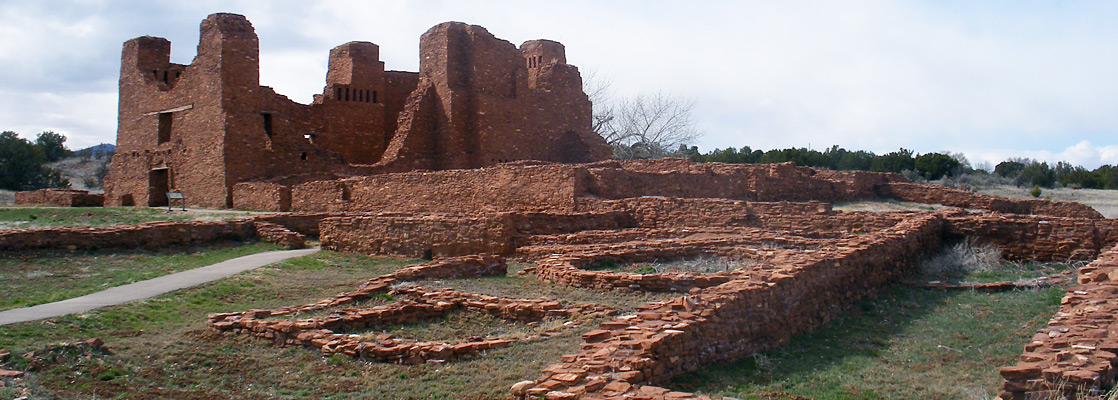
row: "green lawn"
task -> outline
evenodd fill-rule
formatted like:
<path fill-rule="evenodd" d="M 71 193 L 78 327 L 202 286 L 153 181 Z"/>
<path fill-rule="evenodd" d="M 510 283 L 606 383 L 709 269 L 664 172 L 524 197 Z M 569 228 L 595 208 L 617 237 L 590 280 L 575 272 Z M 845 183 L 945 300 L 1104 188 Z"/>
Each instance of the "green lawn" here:
<path fill-rule="evenodd" d="M 1028 339 L 1053 316 L 1064 293 L 1063 289 L 1016 291 L 990 294 L 967 290 L 951 292 L 893 285 L 874 298 L 864 300 L 853 310 L 812 333 L 797 337 L 783 347 L 730 363 L 713 365 L 675 380 L 675 389 L 728 395 L 746 399 L 782 398 L 771 396 L 783 392 L 815 399 L 993 399 L 1002 383 L 997 368 L 1014 363 Z"/>
<path fill-rule="evenodd" d="M 158 250 L 126 249 L 121 250 L 67 251 L 45 250 L 14 252 L 0 252 L 0 310 L 24 307 L 68 299 L 110 288 L 204 266 L 249 254 L 282 249 L 276 245 L 260 242 L 218 242 L 213 244 L 198 246 L 175 246 Z"/>
<path fill-rule="evenodd" d="M 602 318 L 565 326 L 538 340 L 520 342 L 448 364 L 401 365 L 365 363 L 338 356 L 326 358 L 304 348 L 277 348 L 262 340 L 213 334 L 205 326 L 206 314 L 257 308 L 274 308 L 317 301 L 353 289 L 358 283 L 393 270 L 409 262 L 319 251 L 316 255 L 286 261 L 202 286 L 81 315 L 62 317 L 47 323 L 36 322 L 0 327 L 0 348 L 12 349 L 15 356 L 0 368 L 28 369 L 29 364 L 18 355 L 56 343 L 98 337 L 106 342 L 107 353 L 93 352 L 30 369 L 38 398 L 182 398 L 213 399 L 332 398 L 417 398 L 489 398 L 506 396 L 509 387 L 519 380 L 536 378 L 541 369 L 557 361 L 561 355 L 577 352 L 583 332 L 593 329 Z M 541 283 L 533 277 L 514 273 L 524 265 L 515 265 L 509 276 L 420 282 L 432 286 L 447 286 L 492 295 L 530 298 L 555 295 L 583 300 L 595 300 L 630 313 L 636 306 L 668 294 L 603 293 Z M 415 333 L 417 338 L 449 339 L 462 333 L 450 330 L 420 333 L 414 330 L 422 326 L 462 327 L 468 333 L 482 331 L 517 337 L 538 328 L 457 312 L 444 319 L 385 328 L 404 337 Z M 558 321 L 545 321 L 539 325 L 553 325 Z M 492 324 L 479 328 L 472 324 Z"/>
<path fill-rule="evenodd" d="M 0 230 L 71 226 L 107 226 L 158 221 L 174 221 L 227 219 L 243 217 L 253 214 L 248 212 L 214 211 L 194 211 L 186 213 L 179 211 L 169 211 L 159 208 L 136 207 L 6 207 L 0 209 Z"/>

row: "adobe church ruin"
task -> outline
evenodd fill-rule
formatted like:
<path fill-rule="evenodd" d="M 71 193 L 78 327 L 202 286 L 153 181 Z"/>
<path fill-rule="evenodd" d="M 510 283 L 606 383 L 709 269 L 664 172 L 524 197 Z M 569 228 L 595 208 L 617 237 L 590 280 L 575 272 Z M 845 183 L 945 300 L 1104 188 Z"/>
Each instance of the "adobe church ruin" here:
<path fill-rule="evenodd" d="M 259 42 L 251 23 L 241 15 L 215 13 L 202 22 L 197 55 L 190 65 L 170 63 L 170 41 L 147 35 L 124 42 L 122 54 L 117 148 L 106 187 L 106 205 L 166 205 L 166 191 L 182 191 L 193 206 L 234 207 L 233 188 L 241 182 L 276 182 L 288 185 L 307 181 L 390 172 L 477 168 L 521 159 L 570 163 L 605 160 L 613 154 L 602 138 L 591 131 L 591 103 L 582 90 L 578 69 L 566 63 L 564 45 L 548 40 L 528 41 L 517 47 L 492 35 L 482 27 L 450 22 L 433 27 L 420 37 L 420 72 L 386 71 L 375 43 L 353 41 L 331 49 L 324 91 L 309 106 L 297 103 L 259 83 Z"/>
<path fill-rule="evenodd" d="M 446 343 L 400 338 L 363 339 L 346 330 L 432 318 L 454 312 L 488 313 L 505 320 L 538 321 L 550 315 L 588 315 L 579 349 L 509 388 L 513 397 L 559 399 L 649 399 L 710 398 L 661 387 L 680 374 L 786 344 L 792 336 L 823 326 L 865 297 L 913 272 L 915 263 L 950 242 L 965 239 L 995 246 L 1010 260 L 1087 261 L 1051 321 L 1030 340 L 1015 365 L 1003 367 L 1000 400 L 1095 396 L 1115 386 L 1118 362 L 1118 223 L 1079 203 L 1007 199 L 909 182 L 899 174 L 821 170 L 787 163 L 770 165 L 700 164 L 678 159 L 612 161 L 604 140 L 589 131 L 591 106 L 560 43 L 533 40 L 517 48 L 479 27 L 450 22 L 435 27 L 422 36 L 420 72 L 385 71 L 375 44 L 354 41 L 331 50 L 325 90 L 311 105 L 300 105 L 259 85 L 258 40 L 245 17 L 217 13 L 203 21 L 197 57 L 191 65 L 170 64 L 168 40 L 146 36 L 125 42 L 121 70 L 118 144 L 105 199 L 109 205 L 161 205 L 168 190 L 181 190 L 194 205 L 292 212 L 217 221 L 158 222 L 101 228 L 67 227 L 0 231 L 0 250 L 150 247 L 254 237 L 292 247 L 303 246 L 305 236 L 317 236 L 324 250 L 435 259 L 359 283 L 355 290 L 316 303 L 213 314 L 207 319 L 211 330 L 373 362 L 412 364 L 447 361 L 514 343 L 502 338 Z M 551 284 L 603 291 L 674 292 L 680 296 L 639 306 L 635 312 L 614 316 L 604 307 L 555 299 L 514 299 L 401 284 L 423 278 L 452 279 L 508 275 L 506 257 L 534 265 L 523 271 Z M 737 269 L 713 272 L 625 272 L 592 268 L 600 263 L 685 260 L 709 255 L 741 263 Z M 943 205 L 942 209 L 877 212 L 835 210 L 830 203 L 869 199 Z M 78 194 L 58 191 L 22 194 L 27 201 L 74 205 Z M 387 293 L 397 297 L 394 303 L 357 308 L 359 300 Z M 330 314 L 295 319 L 299 312 L 346 306 Z"/>

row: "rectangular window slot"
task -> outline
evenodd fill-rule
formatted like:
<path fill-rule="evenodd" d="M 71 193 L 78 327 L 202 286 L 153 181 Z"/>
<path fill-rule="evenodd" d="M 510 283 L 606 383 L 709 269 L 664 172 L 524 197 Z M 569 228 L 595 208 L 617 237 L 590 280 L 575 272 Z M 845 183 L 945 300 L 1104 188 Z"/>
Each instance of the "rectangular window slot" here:
<path fill-rule="evenodd" d="M 158 113 L 158 133 L 157 144 L 164 143 L 170 141 L 173 119 L 173 113 L 169 112 Z"/>
<path fill-rule="evenodd" d="M 273 117 L 271 113 L 262 113 L 264 121 L 264 129 L 267 136 L 271 138 L 273 134 Z"/>

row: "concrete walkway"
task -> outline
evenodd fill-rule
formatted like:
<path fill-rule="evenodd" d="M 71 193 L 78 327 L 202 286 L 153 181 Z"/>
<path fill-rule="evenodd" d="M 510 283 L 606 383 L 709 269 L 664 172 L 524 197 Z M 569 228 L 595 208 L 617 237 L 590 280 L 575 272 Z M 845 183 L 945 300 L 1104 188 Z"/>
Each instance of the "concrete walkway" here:
<path fill-rule="evenodd" d="M 152 297 L 173 291 L 206 283 L 288 259 L 312 254 L 318 251 L 318 247 L 307 249 L 273 251 L 249 255 L 206 266 L 117 287 L 71 299 L 24 308 L 0 311 L 0 325 L 4 325 L 37 320 L 84 312 L 99 308 Z"/>

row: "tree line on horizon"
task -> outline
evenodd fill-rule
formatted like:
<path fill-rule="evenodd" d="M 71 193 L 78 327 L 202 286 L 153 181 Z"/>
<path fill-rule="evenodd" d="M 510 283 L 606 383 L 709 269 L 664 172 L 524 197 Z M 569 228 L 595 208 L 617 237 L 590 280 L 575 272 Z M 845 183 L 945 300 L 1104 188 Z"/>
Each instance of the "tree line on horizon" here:
<path fill-rule="evenodd" d="M 803 148 L 774 149 L 768 151 L 754 150 L 747 146 L 738 149 L 731 147 L 700 153 L 697 146 L 681 146 L 672 155 L 691 159 L 698 162 L 747 163 L 759 164 L 793 162 L 797 165 L 835 170 L 854 170 L 876 172 L 903 173 L 931 181 L 968 175 L 992 175 L 1012 180 L 1017 187 L 1034 186 L 1048 188 L 1059 186 L 1073 188 L 1118 189 L 1118 167 L 1106 165 L 1091 170 L 1062 161 L 1052 165 L 1045 162 L 1024 158 L 1011 158 L 996 165 L 992 171 L 973 168 L 961 154 L 928 153 L 918 154 L 904 148 L 881 155 L 865 150 L 850 151 L 836 145 L 822 151 Z"/>

